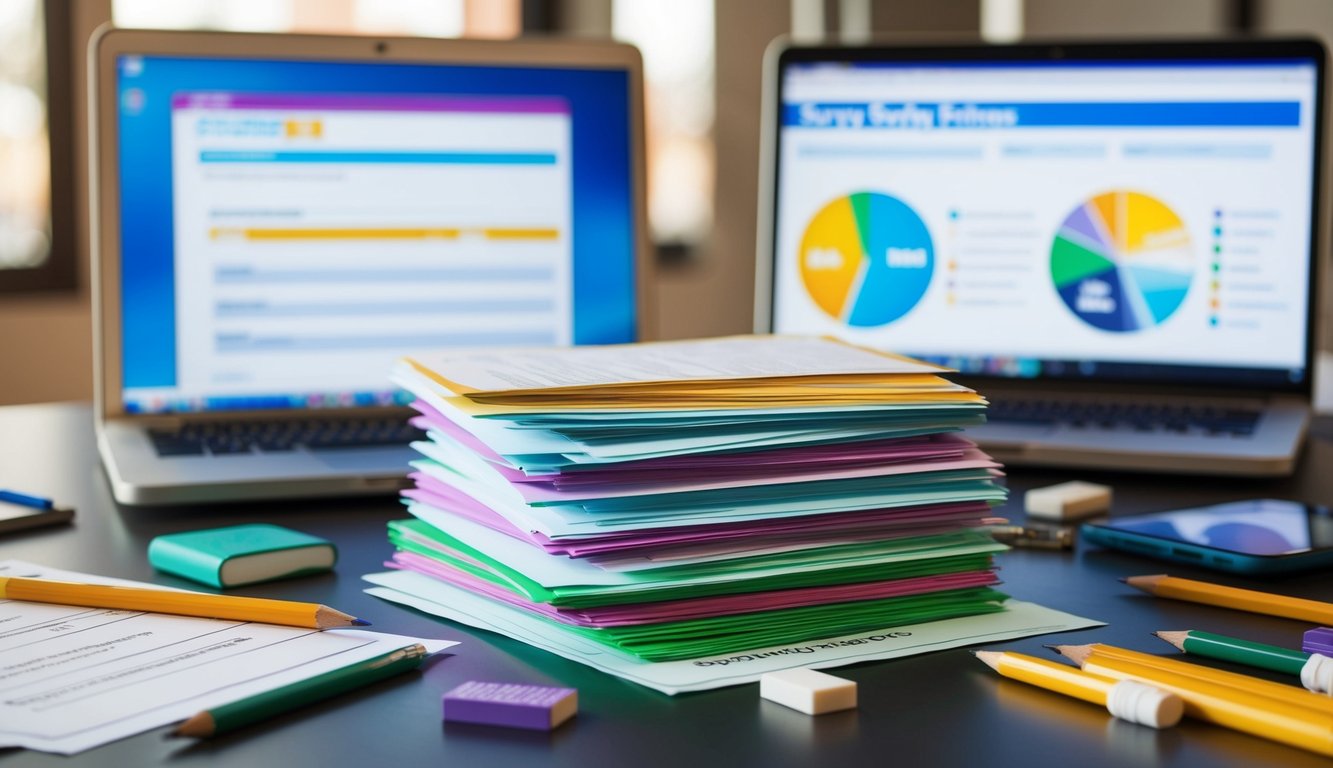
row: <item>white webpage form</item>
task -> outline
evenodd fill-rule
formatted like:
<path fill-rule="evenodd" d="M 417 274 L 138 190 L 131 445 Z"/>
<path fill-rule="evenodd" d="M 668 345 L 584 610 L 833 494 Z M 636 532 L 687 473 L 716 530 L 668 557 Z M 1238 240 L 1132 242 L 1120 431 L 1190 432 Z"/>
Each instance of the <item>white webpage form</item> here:
<path fill-rule="evenodd" d="M 774 300 L 774 331 L 830 333 L 858 343 L 907 353 L 1244 367 L 1290 371 L 1304 367 L 1313 180 L 1314 66 L 1285 66 L 798 68 L 787 71 L 783 105 Z"/>
<path fill-rule="evenodd" d="M 211 93 L 175 95 L 172 114 L 178 380 L 171 392 L 135 392 L 182 398 L 339 393 L 388 390 L 388 371 L 403 354 L 453 347 L 570 344 L 572 339 L 572 189 L 569 108 L 563 99 Z"/>

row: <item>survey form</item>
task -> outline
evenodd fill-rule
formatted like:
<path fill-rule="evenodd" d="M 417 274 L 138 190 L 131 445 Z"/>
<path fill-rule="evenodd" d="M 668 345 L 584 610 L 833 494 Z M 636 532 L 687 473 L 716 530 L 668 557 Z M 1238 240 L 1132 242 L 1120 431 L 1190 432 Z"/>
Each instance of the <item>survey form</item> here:
<path fill-rule="evenodd" d="M 456 393 L 495 393 L 536 389 L 603 388 L 649 383 L 660 384 L 680 383 L 692 388 L 702 382 L 726 382 L 760 378 L 781 379 L 795 377 L 816 382 L 841 376 L 934 374 L 948 370 L 906 358 L 812 337 L 736 336 L 715 339 L 550 349 L 460 350 L 440 351 L 408 359 L 413 367 Z M 434 372 L 449 370 L 448 380 Z"/>
<path fill-rule="evenodd" d="M 198 712 L 419 643 L 434 653 L 457 643 L 351 630 L 323 631 L 254 623 L 8 600 L 0 602 L 0 747 L 23 747 L 68 755 L 188 718 Z M 128 586 L 150 586 L 141 583 L 98 577 L 9 560 L 0 562 L 0 575 Z"/>
<path fill-rule="evenodd" d="M 1050 633 L 1100 627 L 1103 623 L 1031 603 L 1009 600 L 1002 612 L 890 627 L 881 630 L 676 661 L 649 662 L 561 630 L 525 611 L 491 601 L 458 587 L 407 570 L 366 575 L 365 579 L 373 585 L 366 593 L 464 624 L 509 636 L 563 657 L 670 695 L 754 682 L 764 673 L 797 667 L 825 668 Z"/>

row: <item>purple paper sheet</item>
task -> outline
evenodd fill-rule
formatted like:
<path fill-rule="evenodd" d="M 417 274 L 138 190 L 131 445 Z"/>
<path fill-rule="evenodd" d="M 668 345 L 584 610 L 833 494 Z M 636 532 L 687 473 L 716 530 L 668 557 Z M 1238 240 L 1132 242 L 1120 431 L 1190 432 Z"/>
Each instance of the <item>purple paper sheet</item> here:
<path fill-rule="evenodd" d="M 730 478 L 742 473 L 765 477 L 789 471 L 834 467 L 847 468 L 937 459 L 961 458 L 966 450 L 976 446 L 964 439 L 951 435 L 941 435 L 934 439 L 910 438 L 902 440 L 885 440 L 774 449 L 762 451 L 660 458 L 605 467 L 579 468 L 552 476 L 549 481 L 560 487 L 675 478 L 681 474 L 701 478 L 713 477 Z"/>
<path fill-rule="evenodd" d="M 539 533 L 522 531 L 509 520 L 474 499 L 424 473 L 411 474 L 418 487 L 404 492 L 406 497 L 539 547 L 549 554 L 585 558 L 605 564 L 629 558 L 679 558 L 699 554 L 720 554 L 746 551 L 760 546 L 802 542 L 808 547 L 842 542 L 898 538 L 939 533 L 982 525 L 991 519 L 989 504 L 975 502 L 838 513 L 811 516 L 645 530 L 555 541 Z"/>
<path fill-rule="evenodd" d="M 515 488 L 527 503 L 574 503 L 584 501 L 749 487 L 770 484 L 775 478 L 784 484 L 857 479 L 970 469 L 998 469 L 1001 465 L 979 450 L 970 448 L 960 458 L 937 461 L 921 461 L 906 463 L 879 463 L 859 468 L 845 469 L 824 466 L 812 469 L 788 469 L 765 472 L 756 476 L 739 473 L 719 479 L 701 481 L 695 478 L 692 471 L 683 471 L 673 480 L 647 484 L 616 485 L 611 487 L 587 485 L 566 490 L 553 488 L 543 484 L 513 484 Z"/>
<path fill-rule="evenodd" d="M 414 426 L 438 432 L 494 465 L 512 483 L 549 484 L 558 490 L 578 486 L 607 487 L 612 485 L 689 480 L 752 478 L 756 481 L 794 472 L 828 470 L 835 467 L 849 469 L 931 460 L 962 459 L 967 451 L 975 449 L 975 443 L 954 433 L 915 437 L 713 454 L 697 454 L 576 467 L 557 473 L 525 474 L 466 430 L 461 428 L 426 402 L 418 400 L 411 405 L 422 415 L 413 419 Z"/>
<path fill-rule="evenodd" d="M 440 412 L 424 401 L 419 400 L 412 402 L 412 407 L 423 415 L 413 418 L 409 421 L 419 429 L 436 431 L 446 435 L 451 439 L 489 462 L 512 470 L 522 476 L 504 457 L 494 451 L 482 441 L 471 433 L 455 424 Z"/>
<path fill-rule="evenodd" d="M 719 616 L 813 605 L 870 600 L 999 584 L 999 579 L 992 570 L 976 571 L 854 584 L 775 590 L 764 592 L 579 609 L 558 609 L 543 603 L 535 603 L 509 590 L 426 557 L 399 550 L 385 566 L 392 568 L 414 571 L 511 605 L 572 625 L 588 627 L 625 626 Z"/>

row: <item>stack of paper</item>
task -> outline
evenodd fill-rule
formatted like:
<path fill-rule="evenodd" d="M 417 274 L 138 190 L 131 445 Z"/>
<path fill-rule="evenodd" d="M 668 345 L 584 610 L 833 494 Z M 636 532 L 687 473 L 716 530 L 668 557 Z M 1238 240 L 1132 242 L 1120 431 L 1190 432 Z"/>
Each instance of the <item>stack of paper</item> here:
<path fill-rule="evenodd" d="M 418 396 L 416 423 L 427 431 L 405 500 L 414 519 L 390 524 L 394 568 L 418 575 L 376 582 L 419 597 L 440 583 L 468 599 L 451 600 L 451 617 L 495 629 L 495 615 L 515 616 L 571 643 L 587 642 L 648 662 L 689 659 L 1004 610 L 990 557 L 1004 548 L 975 530 L 1004 497 L 998 465 L 960 433 L 983 419 L 986 402 L 973 391 L 942 378 L 936 367 L 820 338 L 740 337 L 717 340 L 494 353 L 462 351 L 403 361 L 395 380 Z"/>

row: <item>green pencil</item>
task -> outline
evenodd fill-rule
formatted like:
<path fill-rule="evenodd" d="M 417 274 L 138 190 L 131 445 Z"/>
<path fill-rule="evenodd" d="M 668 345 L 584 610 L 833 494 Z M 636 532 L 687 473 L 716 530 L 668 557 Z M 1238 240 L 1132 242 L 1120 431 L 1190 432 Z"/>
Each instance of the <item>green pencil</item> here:
<path fill-rule="evenodd" d="M 281 714 L 419 667 L 427 651 L 419 643 L 241 700 L 198 713 L 178 726 L 172 735 L 195 738 L 205 738 L 276 716 Z"/>
<path fill-rule="evenodd" d="M 1311 655 L 1304 652 L 1201 631 L 1161 631 L 1153 633 L 1159 638 L 1188 653 L 1293 675 L 1299 676 Z"/>

